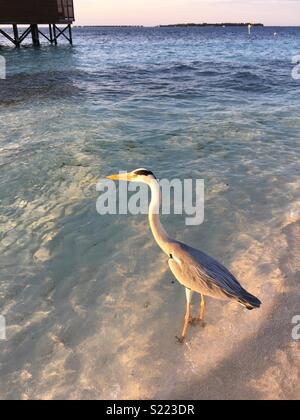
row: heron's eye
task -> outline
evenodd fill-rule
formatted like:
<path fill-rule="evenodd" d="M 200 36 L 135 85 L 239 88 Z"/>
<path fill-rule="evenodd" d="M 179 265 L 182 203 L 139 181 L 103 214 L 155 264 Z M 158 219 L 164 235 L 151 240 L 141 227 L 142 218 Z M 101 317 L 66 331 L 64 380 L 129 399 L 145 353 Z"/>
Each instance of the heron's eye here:
<path fill-rule="evenodd" d="M 135 175 L 143 176 L 147 176 L 152 175 L 153 177 L 153 173 L 151 171 L 145 170 L 137 170 L 139 171 L 135 172 Z"/>

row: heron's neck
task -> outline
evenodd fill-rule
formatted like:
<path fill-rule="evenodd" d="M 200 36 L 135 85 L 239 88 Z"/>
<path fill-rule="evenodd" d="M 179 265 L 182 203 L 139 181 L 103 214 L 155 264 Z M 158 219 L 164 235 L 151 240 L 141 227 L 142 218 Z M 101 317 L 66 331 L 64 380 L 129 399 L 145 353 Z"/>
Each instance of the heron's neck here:
<path fill-rule="evenodd" d="M 157 180 L 153 179 L 149 185 L 151 189 L 151 202 L 149 208 L 149 221 L 152 232 L 155 239 L 158 244 L 163 251 L 168 255 L 170 254 L 170 247 L 173 241 L 169 236 L 163 227 L 160 221 L 159 213 L 161 198 L 161 194 L 160 187 Z"/>

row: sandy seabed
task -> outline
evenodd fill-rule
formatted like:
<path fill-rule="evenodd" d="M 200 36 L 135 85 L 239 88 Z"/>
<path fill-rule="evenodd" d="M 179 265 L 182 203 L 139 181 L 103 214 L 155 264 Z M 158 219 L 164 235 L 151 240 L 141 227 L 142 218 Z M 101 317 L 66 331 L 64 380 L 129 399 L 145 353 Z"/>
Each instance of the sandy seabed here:
<path fill-rule="evenodd" d="M 184 346 L 176 343 L 175 336 L 181 330 L 185 303 L 184 291 L 177 283 L 173 284 L 164 256 L 158 251 L 153 259 L 153 241 L 144 241 L 146 221 L 131 220 L 133 236 L 126 241 L 120 241 L 113 254 L 113 265 L 110 260 L 99 268 L 87 282 L 88 273 L 78 272 L 78 282 L 73 275 L 72 286 L 66 279 L 55 287 L 53 269 L 49 268 L 49 278 L 45 278 L 42 286 L 35 285 L 35 294 L 23 292 L 22 303 L 17 300 L 18 290 L 8 289 L 5 312 L 11 314 L 8 330 L 9 341 L 1 343 L 1 371 L 0 397 L 20 399 L 209 399 L 296 399 L 300 397 L 300 342 L 292 339 L 292 317 L 300 313 L 299 284 L 300 259 L 299 250 L 300 228 L 299 203 L 295 203 L 283 222 L 259 228 L 262 241 L 256 242 L 251 235 L 237 233 L 238 244 L 244 244 L 241 251 L 237 253 L 231 268 L 250 291 L 261 298 L 263 305 L 260 310 L 249 312 L 232 303 L 208 299 L 206 328 L 191 326 Z M 34 257 L 45 262 L 49 257 L 45 241 Z M 193 312 L 198 311 L 198 301 L 194 295 Z M 89 258 L 96 262 L 97 247 Z M 131 247 L 139 250 L 135 256 L 128 251 Z M 59 274 L 62 266 L 56 262 L 56 269 Z M 122 226 L 120 226 L 118 235 L 122 236 Z M 99 277 L 103 282 L 99 291 Z M 106 251 L 112 253 L 112 245 Z"/>

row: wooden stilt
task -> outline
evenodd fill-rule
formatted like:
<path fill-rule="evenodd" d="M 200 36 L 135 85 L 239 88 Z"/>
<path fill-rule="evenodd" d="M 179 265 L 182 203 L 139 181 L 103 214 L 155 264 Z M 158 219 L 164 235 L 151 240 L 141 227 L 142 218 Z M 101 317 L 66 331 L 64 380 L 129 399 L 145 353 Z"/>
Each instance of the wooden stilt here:
<path fill-rule="evenodd" d="M 70 23 L 68 26 L 69 26 L 69 40 L 71 45 L 73 45 L 72 31 L 72 27 Z"/>
<path fill-rule="evenodd" d="M 53 43 L 53 35 L 52 26 L 53 25 L 49 24 L 49 36 L 51 44 Z"/>
<path fill-rule="evenodd" d="M 54 40 L 54 44 L 57 45 L 57 39 L 56 30 L 56 26 L 57 25 L 53 24 L 53 30 Z"/>
<path fill-rule="evenodd" d="M 13 27 L 14 39 L 16 47 L 19 48 L 20 46 L 20 42 L 18 28 L 17 24 L 13 24 Z"/>
<path fill-rule="evenodd" d="M 38 25 L 36 24 L 32 24 L 30 25 L 31 27 L 32 41 L 34 46 L 40 46 L 39 34 Z"/>

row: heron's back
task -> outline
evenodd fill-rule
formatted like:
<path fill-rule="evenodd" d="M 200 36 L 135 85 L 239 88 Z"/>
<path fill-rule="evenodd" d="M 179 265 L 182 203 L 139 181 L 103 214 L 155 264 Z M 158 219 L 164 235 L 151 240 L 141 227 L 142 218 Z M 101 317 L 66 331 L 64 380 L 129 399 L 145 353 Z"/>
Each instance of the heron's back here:
<path fill-rule="evenodd" d="M 172 248 L 172 253 L 169 262 L 170 269 L 181 284 L 190 289 L 204 295 L 220 299 L 229 298 L 237 301 L 249 309 L 253 309 L 260 306 L 261 302 L 257 298 L 246 291 L 240 284 L 233 274 L 224 266 L 216 260 L 203 252 L 180 242 L 176 242 Z"/>

